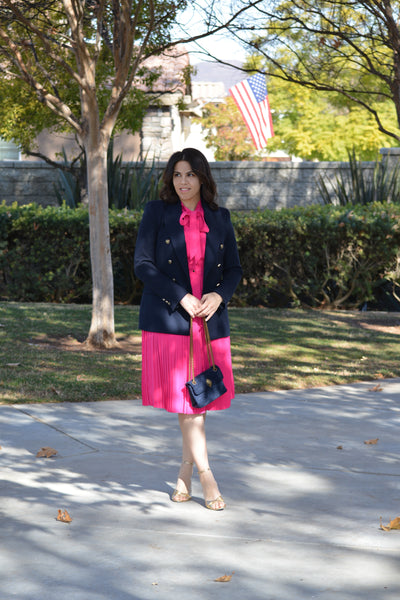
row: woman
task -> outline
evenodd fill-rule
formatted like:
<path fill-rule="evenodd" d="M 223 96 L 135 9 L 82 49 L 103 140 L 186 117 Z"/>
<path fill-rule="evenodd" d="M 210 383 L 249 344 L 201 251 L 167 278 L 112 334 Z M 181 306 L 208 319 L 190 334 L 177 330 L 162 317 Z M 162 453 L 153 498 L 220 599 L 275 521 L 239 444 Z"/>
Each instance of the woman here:
<path fill-rule="evenodd" d="M 228 408 L 234 395 L 227 305 L 242 275 L 235 237 L 228 209 L 218 207 L 216 200 L 216 188 L 207 159 L 196 149 L 188 148 L 171 155 L 163 175 L 163 186 L 160 193 L 161 200 L 148 203 L 145 208 L 137 239 L 135 253 L 135 274 L 145 284 L 140 309 L 139 326 L 142 330 L 142 403 L 178 414 L 182 438 L 182 461 L 175 490 L 170 498 L 176 502 L 185 502 L 191 499 L 191 483 L 193 464 L 197 467 L 203 491 L 206 507 L 212 510 L 223 510 L 225 504 L 209 465 L 205 429 L 206 410 L 220 410 Z M 215 363 L 221 368 L 227 392 L 203 409 L 193 408 L 185 384 L 189 379 L 189 335 L 191 317 L 193 321 L 193 334 L 195 375 L 209 367 L 204 334 L 204 318 L 208 323 Z"/>

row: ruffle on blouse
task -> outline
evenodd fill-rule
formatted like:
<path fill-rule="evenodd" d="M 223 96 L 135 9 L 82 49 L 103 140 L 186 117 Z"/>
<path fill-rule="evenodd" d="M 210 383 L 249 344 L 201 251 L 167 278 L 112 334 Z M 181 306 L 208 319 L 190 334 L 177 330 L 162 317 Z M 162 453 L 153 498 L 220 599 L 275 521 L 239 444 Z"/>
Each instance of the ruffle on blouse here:
<path fill-rule="evenodd" d="M 203 240 L 201 235 L 210 232 L 204 218 L 204 212 L 200 201 L 193 212 L 182 204 L 182 212 L 179 221 L 189 235 L 185 235 L 187 246 L 187 252 L 189 269 L 193 270 L 199 267 L 202 261 L 201 257 L 204 257 L 204 250 L 202 247 Z"/>

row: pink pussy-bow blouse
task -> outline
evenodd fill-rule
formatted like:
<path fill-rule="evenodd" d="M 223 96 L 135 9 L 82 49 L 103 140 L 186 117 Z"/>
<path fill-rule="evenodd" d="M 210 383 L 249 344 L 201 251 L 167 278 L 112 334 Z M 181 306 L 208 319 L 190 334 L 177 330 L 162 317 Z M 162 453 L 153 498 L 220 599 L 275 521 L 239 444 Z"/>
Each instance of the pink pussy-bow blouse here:
<path fill-rule="evenodd" d="M 182 204 L 182 213 L 180 217 L 180 223 L 184 228 L 185 239 L 187 251 L 187 256 L 193 295 L 199 298 L 202 298 L 202 291 L 205 249 L 206 241 L 206 234 L 209 230 L 204 218 L 204 212 L 200 201 L 194 211 L 190 210 Z"/>

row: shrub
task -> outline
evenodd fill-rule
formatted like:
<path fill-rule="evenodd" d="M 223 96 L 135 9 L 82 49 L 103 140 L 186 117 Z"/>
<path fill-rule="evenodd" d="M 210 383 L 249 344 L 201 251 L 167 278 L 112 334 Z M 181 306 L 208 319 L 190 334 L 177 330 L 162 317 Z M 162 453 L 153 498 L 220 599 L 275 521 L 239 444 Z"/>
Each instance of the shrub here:
<path fill-rule="evenodd" d="M 73 210 L 67 207 L 42 207 L 34 205 L 16 206 L 7 206 L 3 204 L 0 208 L 0 294 L 3 299 L 23 301 L 70 302 L 84 303 L 92 300 L 89 236 L 89 224 L 87 208 L 79 207 Z M 133 257 L 137 231 L 142 213 L 135 211 L 127 214 L 110 210 L 110 235 L 115 281 L 115 297 L 117 302 L 137 302 L 140 297 L 141 289 L 133 274 Z"/>
<path fill-rule="evenodd" d="M 400 202 L 400 164 L 398 163 L 393 167 L 387 160 L 375 161 L 372 173 L 367 173 L 361 161 L 357 161 L 354 150 L 348 153 L 349 161 L 349 168 L 341 168 L 338 174 L 333 177 L 319 177 L 318 186 L 324 204 L 333 204 L 343 206 L 361 204 L 368 204 L 376 202 Z"/>
<path fill-rule="evenodd" d="M 1 293 L 4 298 L 25 301 L 85 302 L 90 300 L 91 296 L 88 223 L 88 215 L 87 210 L 80 208 L 73 210 L 66 207 L 52 207 L 44 208 L 33 205 L 6 207 L 2 205 L 0 213 L 1 219 L 8 218 L 8 232 L 7 245 L 0 257 L 0 268 L 2 275 Z"/>
<path fill-rule="evenodd" d="M 161 172 L 158 168 L 154 157 L 150 163 L 146 157 L 142 160 L 123 162 L 123 155 L 119 154 L 114 159 L 114 144 L 112 138 L 108 147 L 107 158 L 108 203 L 110 208 L 118 210 L 126 209 L 135 210 L 143 208 L 147 202 L 158 198 L 161 179 Z M 63 164 L 64 170 L 60 169 L 58 181 L 54 187 L 55 195 L 60 206 L 65 204 L 71 208 L 77 208 L 82 202 L 82 197 L 87 191 L 82 187 L 86 187 L 86 160 L 84 152 L 74 161 L 74 165 L 72 169 L 66 155 L 65 149 L 63 147 Z"/>
<path fill-rule="evenodd" d="M 319 308 L 358 308 L 375 297 L 377 289 L 385 282 L 392 281 L 392 287 L 399 283 L 400 231 L 400 206 L 388 203 L 348 206 L 317 205 L 272 211 L 241 213 L 232 213 L 244 275 L 231 303 L 238 305 L 287 306 L 307 306 Z M 91 302 L 91 279 L 88 214 L 87 208 L 79 207 L 73 210 L 66 207 L 8 206 L 3 204 L 0 208 L 0 296 L 4 299 L 24 301 Z M 119 303 L 139 303 L 143 285 L 135 278 L 133 264 L 135 243 L 142 212 L 110 210 L 110 236 L 114 275 L 115 300 Z"/>
<path fill-rule="evenodd" d="M 396 268 L 400 245 L 399 219 L 400 207 L 396 205 L 375 203 L 368 206 L 341 207 L 316 205 L 250 214 L 243 217 L 238 215 L 234 220 L 244 272 L 244 277 L 235 295 L 235 301 L 240 304 L 259 304 L 269 306 L 293 306 L 304 305 L 323 308 L 355 308 L 373 298 L 375 289 Z"/>

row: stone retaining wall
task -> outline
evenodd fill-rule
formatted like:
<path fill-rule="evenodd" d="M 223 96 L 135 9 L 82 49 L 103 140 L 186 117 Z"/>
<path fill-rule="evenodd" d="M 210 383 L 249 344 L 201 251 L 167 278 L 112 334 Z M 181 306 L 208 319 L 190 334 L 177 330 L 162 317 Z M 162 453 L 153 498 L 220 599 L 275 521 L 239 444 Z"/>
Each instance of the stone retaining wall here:
<path fill-rule="evenodd" d="M 33 202 L 44 205 L 56 205 L 57 201 L 54 191 L 54 184 L 57 182 L 58 176 L 56 169 L 45 163 L 33 161 L 0 161 L 0 202 L 4 201 L 8 204 L 15 202 L 19 204 L 27 204 Z"/>
<path fill-rule="evenodd" d="M 268 208 L 273 209 L 321 202 L 318 186 L 319 177 L 323 177 L 325 181 L 335 176 L 339 169 L 348 168 L 348 163 L 334 162 L 215 162 L 210 165 L 217 184 L 220 204 L 234 210 L 264 209 Z M 24 204 L 34 202 L 44 205 L 57 205 L 54 187 L 58 179 L 57 170 L 44 162 L 22 161 L 0 161 L 0 202 Z M 399 160 L 400 149 L 390 149 L 390 159 Z M 364 162 L 362 167 L 372 172 L 374 162 Z M 388 149 L 381 149 L 386 160 L 389 153 Z M 160 170 L 166 163 L 159 163 Z"/>

